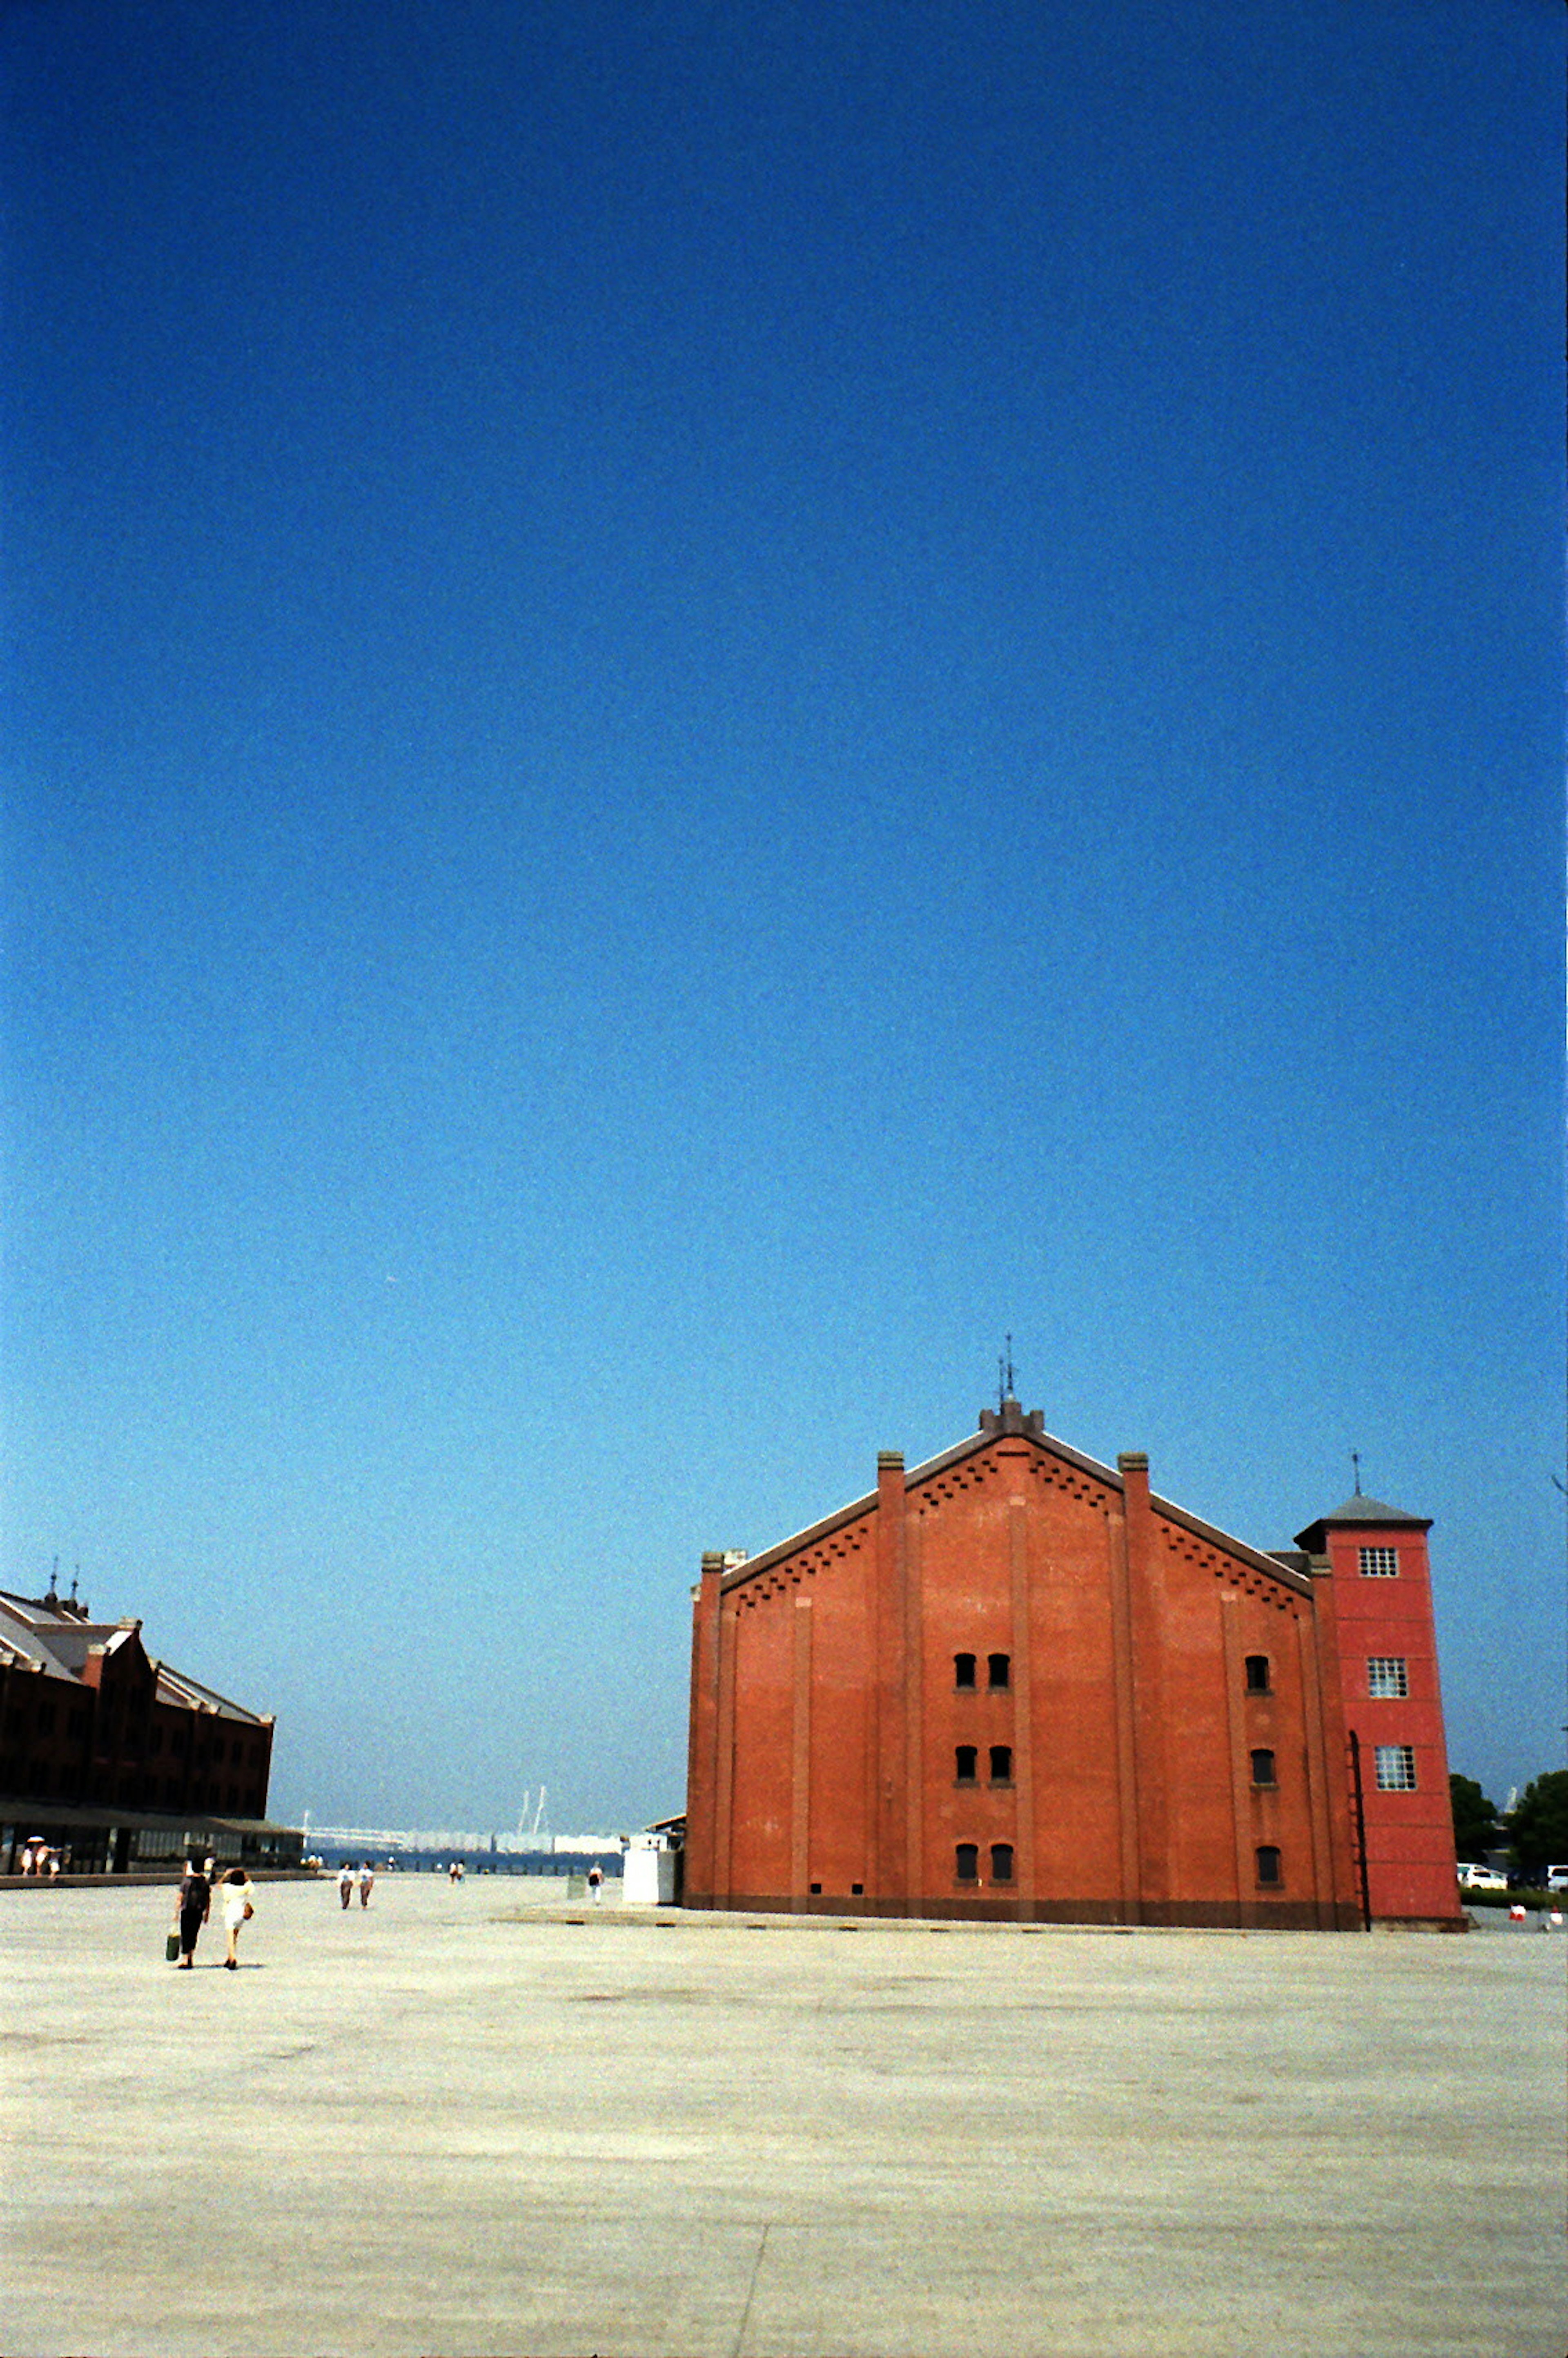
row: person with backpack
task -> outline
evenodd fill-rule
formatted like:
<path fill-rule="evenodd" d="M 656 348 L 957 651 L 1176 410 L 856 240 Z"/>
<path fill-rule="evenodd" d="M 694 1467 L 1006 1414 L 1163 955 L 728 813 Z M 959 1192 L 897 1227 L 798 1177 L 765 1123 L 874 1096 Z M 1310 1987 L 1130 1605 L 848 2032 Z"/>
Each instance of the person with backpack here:
<path fill-rule="evenodd" d="M 197 1866 L 194 1858 L 188 1858 L 177 1901 L 176 1920 L 179 1949 L 178 1970 L 192 1970 L 195 1951 L 200 1929 L 209 1920 L 211 1906 L 211 1887 L 206 1875 Z"/>

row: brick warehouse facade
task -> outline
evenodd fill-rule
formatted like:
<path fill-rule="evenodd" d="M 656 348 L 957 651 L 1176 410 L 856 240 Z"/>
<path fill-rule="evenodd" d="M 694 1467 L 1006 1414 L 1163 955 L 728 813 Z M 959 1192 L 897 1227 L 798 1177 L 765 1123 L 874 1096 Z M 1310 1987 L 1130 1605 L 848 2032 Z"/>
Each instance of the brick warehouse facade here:
<path fill-rule="evenodd" d="M 270 1860 L 299 1848 L 298 1835 L 265 1822 L 275 1723 L 147 1654 L 139 1620 L 95 1621 L 77 1601 L 51 1591 L 39 1600 L 0 1592 L 0 1873 L 7 1872 L 27 1834 L 34 1832 L 62 1850 L 80 1872 L 123 1872 L 141 1863 L 175 1856 L 192 1840 L 221 1854 Z"/>
<path fill-rule="evenodd" d="M 1424 1522 L 1360 1496 L 1300 1534 L 1296 1549 L 1263 1553 L 1151 1492 L 1146 1458 L 1124 1455 L 1114 1471 L 1054 1439 L 1010 1399 L 967 1440 L 910 1473 L 893 1452 L 880 1456 L 876 1491 L 754 1559 L 705 1555 L 694 1615 L 685 1899 L 689 1906 L 1113 1923 L 1350 1929 L 1377 1920 L 1464 1928 L 1457 1898 Z"/>

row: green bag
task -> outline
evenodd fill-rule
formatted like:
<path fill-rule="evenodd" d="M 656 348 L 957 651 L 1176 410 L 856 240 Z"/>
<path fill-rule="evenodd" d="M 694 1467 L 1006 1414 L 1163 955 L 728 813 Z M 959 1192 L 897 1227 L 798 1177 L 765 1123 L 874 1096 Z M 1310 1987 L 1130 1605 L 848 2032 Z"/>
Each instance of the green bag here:
<path fill-rule="evenodd" d="M 178 1931 L 171 1928 L 168 1932 L 166 1938 L 166 1962 L 172 1963 L 178 1961 L 180 1952 L 180 1942 Z"/>

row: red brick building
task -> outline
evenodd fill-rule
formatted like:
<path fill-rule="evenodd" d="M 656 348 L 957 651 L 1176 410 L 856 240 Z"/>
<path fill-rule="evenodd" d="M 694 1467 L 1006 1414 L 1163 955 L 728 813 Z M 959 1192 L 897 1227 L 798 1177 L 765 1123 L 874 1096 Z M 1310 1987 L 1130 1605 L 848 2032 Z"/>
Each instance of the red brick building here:
<path fill-rule="evenodd" d="M 275 1723 L 147 1655 L 138 1620 L 94 1621 L 85 1606 L 51 1592 L 40 1600 L 0 1592 L 0 1873 L 8 1871 L 17 1847 L 34 1832 L 70 1855 L 77 1869 L 123 1871 L 137 1863 L 175 1856 L 191 1839 L 227 1855 L 272 1856 L 287 1831 L 265 1823 Z"/>
<path fill-rule="evenodd" d="M 1359 1496 L 1300 1534 L 1296 1550 L 1262 1552 L 1151 1492 L 1146 1458 L 1123 1455 L 1115 1471 L 1058 1442 L 1010 1399 L 967 1440 L 910 1473 L 896 1453 L 880 1456 L 876 1491 L 753 1559 L 706 1555 L 695 1599 L 685 1895 L 688 1906 L 1064 1921 L 1355 1929 L 1369 1919 L 1460 1927 L 1424 1522 Z"/>

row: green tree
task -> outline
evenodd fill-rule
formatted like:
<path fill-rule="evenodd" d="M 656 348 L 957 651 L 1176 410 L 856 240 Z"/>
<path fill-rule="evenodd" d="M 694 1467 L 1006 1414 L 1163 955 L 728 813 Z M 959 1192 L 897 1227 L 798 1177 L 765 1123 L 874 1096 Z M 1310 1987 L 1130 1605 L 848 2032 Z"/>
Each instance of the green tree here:
<path fill-rule="evenodd" d="M 1462 1861 L 1482 1863 L 1498 1840 L 1498 1808 L 1476 1780 L 1452 1773 L 1449 1781 L 1456 1858 Z"/>
<path fill-rule="evenodd" d="M 1517 1870 L 1530 1877 L 1541 1873 L 1549 1864 L 1568 1862 L 1568 1770 L 1556 1770 L 1541 1775 L 1527 1786 L 1509 1821 L 1511 1841 L 1510 1860 Z"/>

